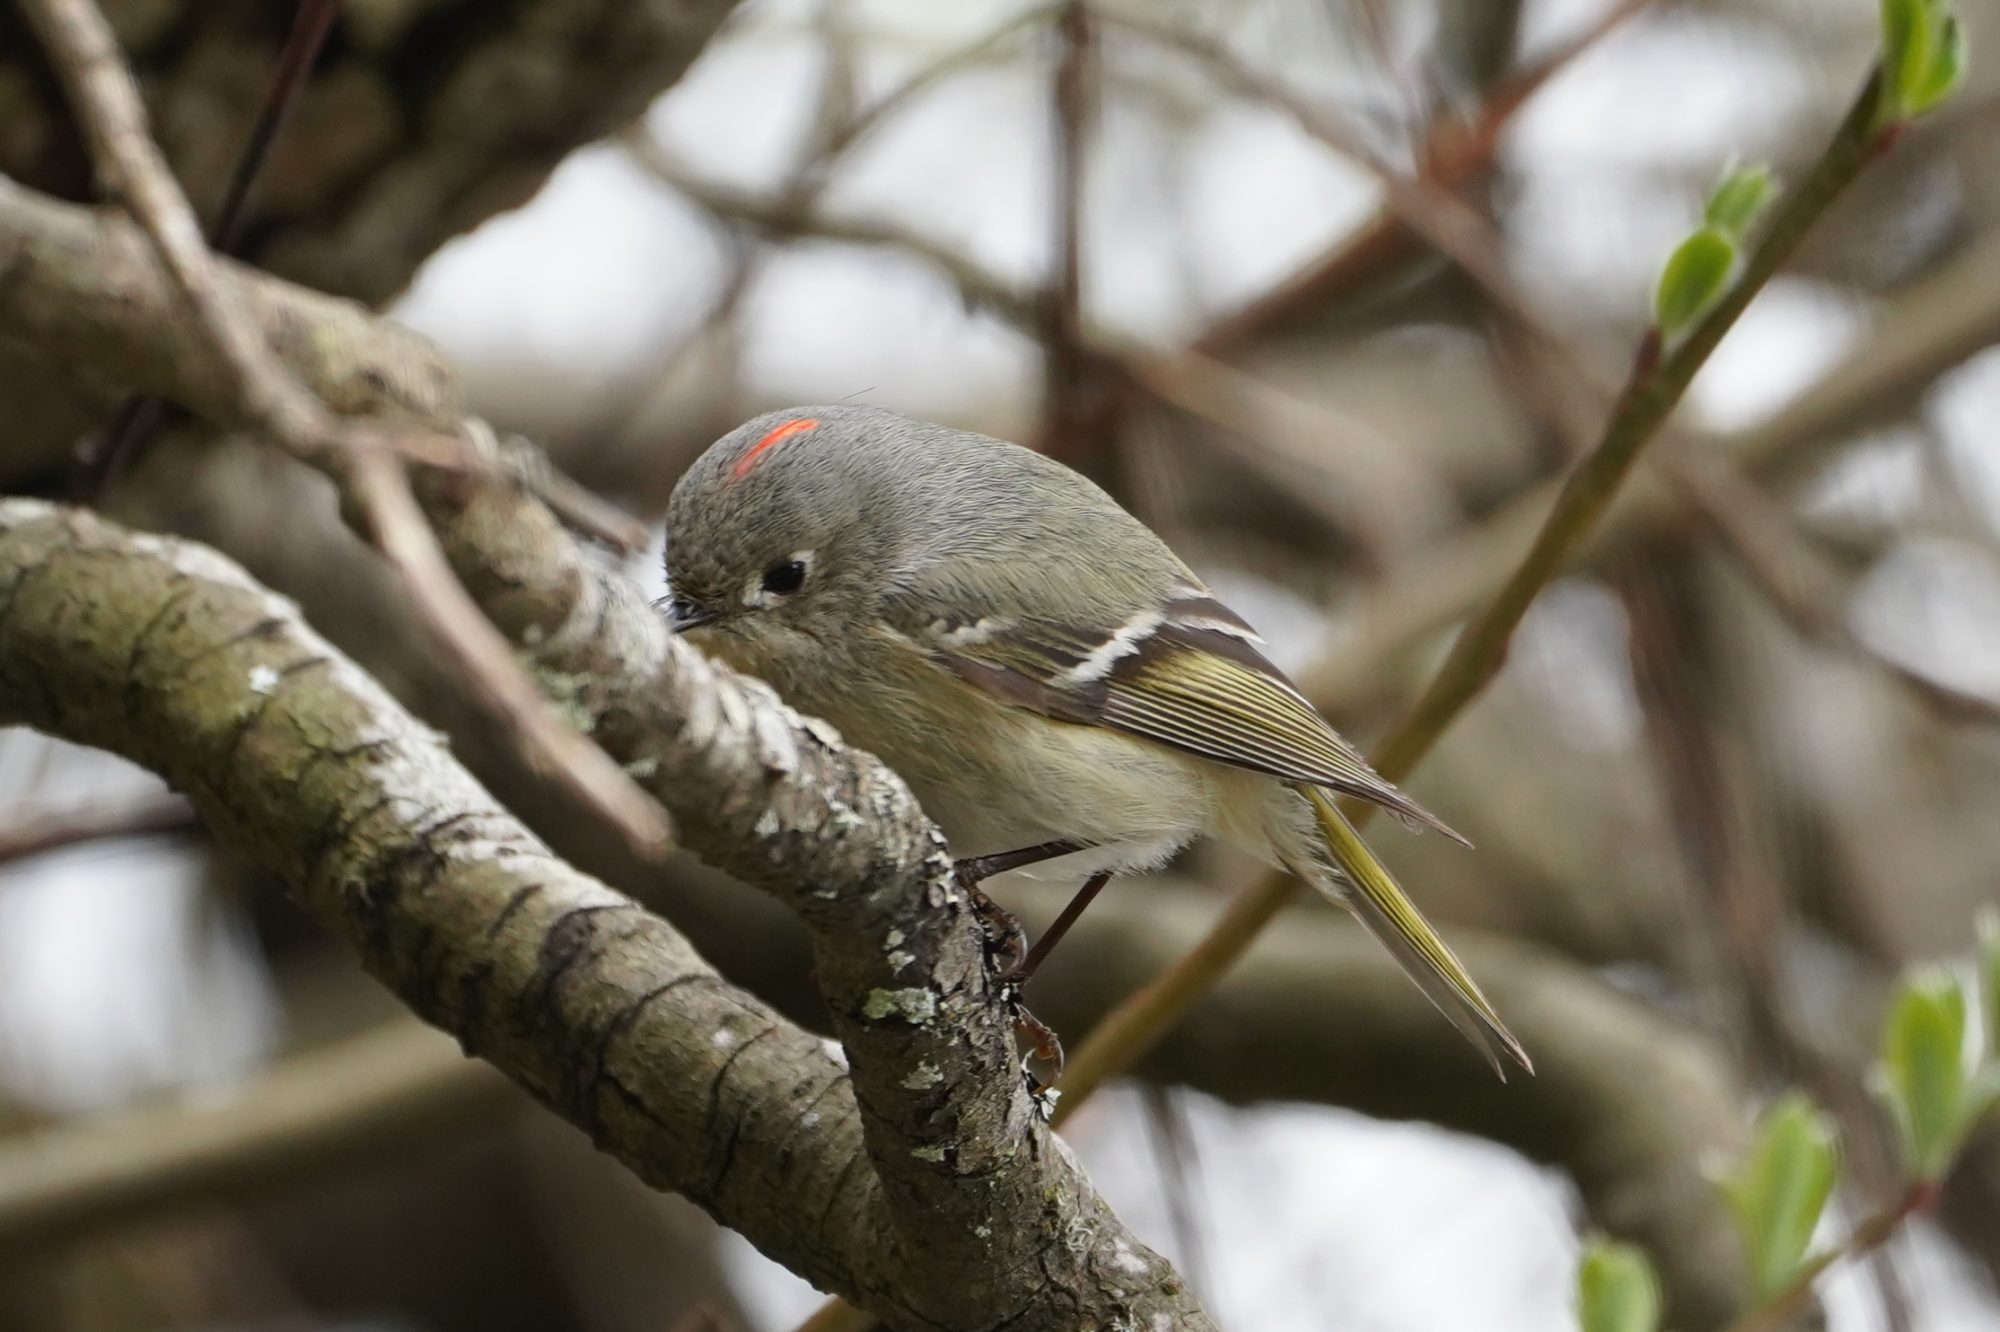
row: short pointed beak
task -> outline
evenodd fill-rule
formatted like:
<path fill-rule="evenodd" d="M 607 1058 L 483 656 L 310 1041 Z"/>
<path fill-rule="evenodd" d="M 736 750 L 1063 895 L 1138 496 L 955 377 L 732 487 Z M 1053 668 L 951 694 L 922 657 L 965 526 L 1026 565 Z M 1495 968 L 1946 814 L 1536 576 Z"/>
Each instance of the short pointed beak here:
<path fill-rule="evenodd" d="M 709 623 L 718 618 L 714 612 L 684 598 L 676 597 L 669 602 L 668 611 L 669 626 L 676 635 Z"/>

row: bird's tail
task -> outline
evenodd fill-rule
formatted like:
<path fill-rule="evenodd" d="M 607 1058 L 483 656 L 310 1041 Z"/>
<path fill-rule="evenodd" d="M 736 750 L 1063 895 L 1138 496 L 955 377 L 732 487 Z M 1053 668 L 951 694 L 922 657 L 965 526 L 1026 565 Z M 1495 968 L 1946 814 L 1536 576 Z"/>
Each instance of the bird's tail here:
<path fill-rule="evenodd" d="M 1505 1080 L 1503 1054 L 1532 1075 L 1533 1065 L 1521 1044 L 1511 1033 L 1464 966 L 1410 900 L 1324 791 L 1302 784 L 1297 788 L 1311 805 L 1333 862 L 1352 889 L 1336 894 L 1432 1002 L 1484 1055 L 1498 1076 Z"/>

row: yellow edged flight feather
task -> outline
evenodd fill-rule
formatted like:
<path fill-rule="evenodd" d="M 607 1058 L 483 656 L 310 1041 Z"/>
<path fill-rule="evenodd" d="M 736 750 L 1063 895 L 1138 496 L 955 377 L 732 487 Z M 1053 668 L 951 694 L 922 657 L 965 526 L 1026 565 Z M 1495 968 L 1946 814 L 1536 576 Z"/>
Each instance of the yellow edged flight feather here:
<path fill-rule="evenodd" d="M 1485 1055 L 1495 1071 L 1504 1081 L 1503 1053 L 1532 1075 L 1533 1063 L 1468 972 L 1323 790 L 1302 784 L 1297 787 L 1312 806 L 1331 857 L 1352 888 L 1340 896 L 1366 928 L 1389 950 L 1404 970 L 1449 1020 Z"/>

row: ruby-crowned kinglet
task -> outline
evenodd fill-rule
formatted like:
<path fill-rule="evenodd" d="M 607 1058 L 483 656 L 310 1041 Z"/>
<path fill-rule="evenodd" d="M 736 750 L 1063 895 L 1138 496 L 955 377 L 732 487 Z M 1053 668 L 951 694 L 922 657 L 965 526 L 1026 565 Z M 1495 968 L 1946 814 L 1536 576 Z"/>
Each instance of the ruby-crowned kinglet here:
<path fill-rule="evenodd" d="M 1503 1054 L 1530 1069 L 1528 1057 L 1463 967 L 1336 808 L 1329 792 L 1359 796 L 1415 824 L 1450 830 L 1373 771 L 1259 651 L 1260 637 L 1211 593 L 1162 540 L 1081 474 L 1021 446 L 861 405 L 801 407 L 757 417 L 714 443 L 678 482 L 668 506 L 667 572 L 675 625 L 705 650 L 772 685 L 793 707 L 826 720 L 898 772 L 961 857 L 1069 841 L 1090 847 L 1059 863 L 1091 871 L 1153 867 L 1200 834 L 1219 836 L 1289 870 L 1350 909 L 1497 1070 Z"/>

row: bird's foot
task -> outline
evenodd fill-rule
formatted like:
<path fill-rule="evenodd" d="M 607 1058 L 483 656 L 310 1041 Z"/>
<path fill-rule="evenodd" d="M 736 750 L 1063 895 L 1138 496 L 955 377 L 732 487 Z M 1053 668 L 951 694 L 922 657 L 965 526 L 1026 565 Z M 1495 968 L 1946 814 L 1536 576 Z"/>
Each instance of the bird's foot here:
<path fill-rule="evenodd" d="M 1055 1093 L 1051 1089 L 1064 1068 L 1063 1046 L 1055 1031 L 1028 1011 L 1020 990 L 1040 960 L 1029 948 L 1027 934 L 1019 919 L 985 893 L 980 881 L 996 870 L 990 857 L 956 862 L 953 869 L 957 885 L 964 893 L 983 929 L 986 957 L 997 990 L 1014 1023 L 1027 1089 L 1045 1117 L 1053 1113 Z"/>
<path fill-rule="evenodd" d="M 1065 1064 L 1065 1053 L 1060 1039 L 1052 1028 L 1035 1017 L 1022 1000 L 1018 983 L 1003 981 L 1003 993 L 1014 1021 L 1017 1042 L 1022 1051 L 1022 1069 L 1028 1092 L 1046 1118 L 1053 1114 L 1056 1095 L 1054 1085 L 1061 1077 Z"/>
<path fill-rule="evenodd" d="M 985 893 L 980 881 L 984 876 L 978 872 L 978 861 L 962 861 L 954 863 L 954 875 L 957 885 L 965 894 L 983 930 L 986 955 L 990 966 L 1003 978 L 1019 970 L 1028 955 L 1028 936 L 1020 920 Z"/>

